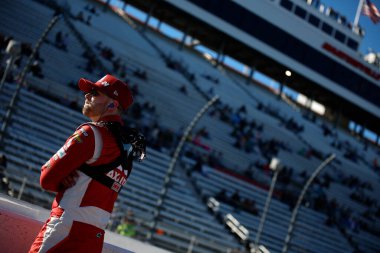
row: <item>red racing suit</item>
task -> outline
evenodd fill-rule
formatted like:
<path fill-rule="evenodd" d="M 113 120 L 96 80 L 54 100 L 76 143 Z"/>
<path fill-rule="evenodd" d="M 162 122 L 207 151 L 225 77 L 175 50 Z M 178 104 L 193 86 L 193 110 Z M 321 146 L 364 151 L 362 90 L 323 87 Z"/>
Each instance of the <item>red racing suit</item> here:
<path fill-rule="evenodd" d="M 52 207 L 50 216 L 42 228 L 31 247 L 29 253 L 62 252 L 89 252 L 94 253 L 102 251 L 104 236 L 104 230 L 109 220 L 113 207 L 118 195 L 118 189 L 112 189 L 108 187 L 78 170 L 84 163 L 91 167 L 105 164 L 109 164 L 120 156 L 120 148 L 112 133 L 104 125 L 95 123 L 86 123 L 77 128 L 73 135 L 69 137 L 62 148 L 57 151 L 41 169 L 40 185 L 46 190 L 57 192 Z M 115 185 L 121 186 L 125 184 L 129 173 L 118 166 L 114 167 L 105 175 L 115 181 Z M 74 170 L 78 171 L 79 176 L 74 186 L 66 189 L 61 185 L 61 181 Z M 121 118 L 117 116 L 108 116 L 101 119 L 101 121 L 121 122 Z"/>

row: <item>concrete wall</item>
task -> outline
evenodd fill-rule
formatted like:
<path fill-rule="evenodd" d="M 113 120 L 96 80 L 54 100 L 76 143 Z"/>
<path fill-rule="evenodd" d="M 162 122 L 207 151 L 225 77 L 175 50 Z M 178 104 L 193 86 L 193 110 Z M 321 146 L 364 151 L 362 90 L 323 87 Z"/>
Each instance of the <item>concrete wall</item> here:
<path fill-rule="evenodd" d="M 3 194 L 0 194 L 0 247 L 1 253 L 26 253 L 38 233 L 44 222 L 48 217 L 50 211 L 29 203 L 15 199 Z M 151 253 L 170 253 L 170 252 L 142 242 L 116 234 L 110 231 L 106 231 L 105 236 L 105 242 L 102 253 L 127 253 L 138 252 Z"/>

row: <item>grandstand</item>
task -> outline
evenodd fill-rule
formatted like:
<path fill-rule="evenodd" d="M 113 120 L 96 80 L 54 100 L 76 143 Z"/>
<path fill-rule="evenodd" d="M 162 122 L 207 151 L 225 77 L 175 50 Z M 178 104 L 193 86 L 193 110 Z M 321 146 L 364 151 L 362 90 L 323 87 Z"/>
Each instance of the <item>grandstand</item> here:
<path fill-rule="evenodd" d="M 1 5 L 0 33 L 4 39 L 10 36 L 21 43 L 34 46 L 55 14 L 60 13 L 60 17 L 39 49 L 39 63 L 43 76 L 29 72 L 14 103 L 8 127 L 1 134 L 0 151 L 8 159 L 0 175 L 8 181 L 7 189 L 1 188 L 4 193 L 47 209 L 51 206 L 54 195 L 43 190 L 39 184 L 40 168 L 61 146 L 78 125 L 88 120 L 80 112 L 84 97 L 75 84 L 80 77 L 96 80 L 107 72 L 128 81 L 134 91 L 135 103 L 124 118 L 126 122 L 143 130 L 148 140 L 147 159 L 135 165 L 126 185 L 120 193 L 109 227 L 112 231 L 128 211 L 132 211 L 137 232 L 135 239 L 175 252 L 211 253 L 248 252 L 246 246 L 224 223 L 224 216 L 231 213 L 249 232 L 249 241 L 255 241 L 273 173 L 267 166 L 272 157 L 279 157 L 282 166 L 267 217 L 260 243 L 273 253 L 282 250 L 293 208 L 299 194 L 308 177 L 329 154 L 334 153 L 337 157 L 316 180 L 302 204 L 288 252 L 297 253 L 344 252 L 380 252 L 380 202 L 379 165 L 374 165 L 380 154 L 378 143 L 372 143 L 351 133 L 327 118 L 316 115 L 284 96 L 280 96 L 253 79 L 247 84 L 247 76 L 206 57 L 192 46 L 170 38 L 145 22 L 125 12 L 125 8 L 109 5 L 110 1 L 80 0 L 74 1 L 2 0 Z M 163 191 L 171 158 L 184 130 L 198 112 L 216 94 L 221 98 L 199 121 L 188 137 L 164 196 Z M 0 115 L 3 126 L 18 84 L 18 75 L 26 64 L 28 55 L 24 54 L 13 68 L 0 92 Z M 206 204 L 210 197 L 216 198 L 220 205 L 216 213 Z M 2 69 L 3 73 L 9 57 L 1 47 Z M 63 36 L 64 47 L 57 45 L 57 33 Z M 124 1 L 147 12 L 137 1 Z M 243 204 L 244 200 L 254 201 L 248 207 Z M 219 198 L 224 189 L 226 198 Z M 254 204 L 256 212 L 249 208 Z M 128 249 L 128 245 L 116 245 Z"/>

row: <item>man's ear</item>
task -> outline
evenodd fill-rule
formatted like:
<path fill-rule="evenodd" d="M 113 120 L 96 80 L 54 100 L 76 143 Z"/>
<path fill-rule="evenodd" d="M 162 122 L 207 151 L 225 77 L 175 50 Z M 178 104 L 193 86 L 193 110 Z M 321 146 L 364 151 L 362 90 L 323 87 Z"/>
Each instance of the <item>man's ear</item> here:
<path fill-rule="evenodd" d="M 119 104 L 118 101 L 114 101 L 110 103 L 107 105 L 108 110 L 109 109 L 116 108 L 118 108 Z"/>

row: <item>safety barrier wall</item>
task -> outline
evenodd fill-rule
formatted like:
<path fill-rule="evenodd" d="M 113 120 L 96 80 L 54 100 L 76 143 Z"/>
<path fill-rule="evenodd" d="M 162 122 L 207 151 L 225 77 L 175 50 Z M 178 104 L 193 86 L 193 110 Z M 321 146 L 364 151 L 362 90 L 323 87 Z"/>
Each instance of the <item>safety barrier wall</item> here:
<path fill-rule="evenodd" d="M 16 199 L 0 193 L 0 248 L 2 253 L 26 253 L 38 233 L 44 222 L 49 217 L 49 211 L 38 206 L 22 201 Z M 106 231 L 105 236 L 105 241 L 102 253 L 130 253 L 134 252 L 155 253 L 170 253 L 170 252 L 136 240 L 116 234 L 110 231 Z"/>

